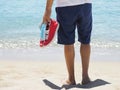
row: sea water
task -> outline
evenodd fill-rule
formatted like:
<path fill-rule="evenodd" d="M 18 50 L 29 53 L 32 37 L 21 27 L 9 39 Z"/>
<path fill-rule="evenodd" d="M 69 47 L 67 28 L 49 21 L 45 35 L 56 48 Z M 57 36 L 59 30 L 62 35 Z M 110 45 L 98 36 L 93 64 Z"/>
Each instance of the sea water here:
<path fill-rule="evenodd" d="M 39 38 L 40 40 L 39 32 L 40 34 L 39 28 L 39 24 L 42 20 L 45 8 L 46 0 L 1 0 L 0 3 L 0 49 L 27 48 L 39 48 Z M 91 42 L 92 47 L 97 47 L 101 49 L 107 48 L 110 49 L 115 49 L 119 50 L 120 48 L 120 0 L 93 0 L 93 7 L 92 5 L 93 13 L 93 28 Z M 51 17 L 53 18 L 56 18 L 55 9 L 55 2 L 52 9 L 52 13 Z M 55 47 L 53 46 L 60 47 L 60 46 L 56 44 L 56 41 L 55 41 L 48 47 Z M 77 35 L 76 37 L 76 43 L 77 41 Z M 77 43 L 76 46 L 80 44 L 78 43 Z"/>

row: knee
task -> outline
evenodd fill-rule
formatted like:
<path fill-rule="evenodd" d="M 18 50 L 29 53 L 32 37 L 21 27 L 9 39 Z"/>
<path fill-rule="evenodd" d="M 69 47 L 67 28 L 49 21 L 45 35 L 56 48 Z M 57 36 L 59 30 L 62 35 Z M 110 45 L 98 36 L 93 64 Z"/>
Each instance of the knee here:
<path fill-rule="evenodd" d="M 91 45 L 89 44 L 85 44 L 81 43 L 81 46 L 87 47 Z"/>

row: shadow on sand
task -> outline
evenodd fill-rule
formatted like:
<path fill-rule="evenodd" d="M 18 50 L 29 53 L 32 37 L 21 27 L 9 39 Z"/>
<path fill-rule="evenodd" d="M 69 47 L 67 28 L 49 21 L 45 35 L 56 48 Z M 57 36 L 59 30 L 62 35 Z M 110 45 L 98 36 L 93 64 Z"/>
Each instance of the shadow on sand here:
<path fill-rule="evenodd" d="M 110 83 L 101 79 L 97 79 L 88 84 L 84 85 L 79 84 L 79 83 L 75 85 L 66 85 L 58 86 L 46 79 L 44 79 L 43 82 L 52 89 L 55 89 L 60 90 L 64 88 L 66 89 L 77 88 L 81 88 L 88 89 L 96 87 L 101 86 L 108 84 L 110 84 Z"/>

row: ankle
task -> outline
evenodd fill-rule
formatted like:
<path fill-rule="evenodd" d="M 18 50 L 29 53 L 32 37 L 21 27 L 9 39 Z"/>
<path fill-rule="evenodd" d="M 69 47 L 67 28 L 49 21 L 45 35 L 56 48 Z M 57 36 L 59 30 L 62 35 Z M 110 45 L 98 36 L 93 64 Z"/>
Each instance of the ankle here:
<path fill-rule="evenodd" d="M 83 80 L 85 77 L 85 79 L 90 77 L 89 76 L 88 74 L 83 74 L 82 76 Z"/>
<path fill-rule="evenodd" d="M 71 82 L 75 81 L 75 78 L 74 77 L 70 77 L 67 79 Z"/>

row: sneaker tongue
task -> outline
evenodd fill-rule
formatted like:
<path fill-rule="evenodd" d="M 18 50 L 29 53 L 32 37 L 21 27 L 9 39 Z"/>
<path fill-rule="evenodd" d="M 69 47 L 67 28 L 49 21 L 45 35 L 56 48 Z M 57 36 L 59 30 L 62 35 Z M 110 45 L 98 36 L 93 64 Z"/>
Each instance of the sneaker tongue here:
<path fill-rule="evenodd" d="M 45 40 L 48 40 L 50 27 L 50 22 L 48 22 L 46 26 L 45 36 Z"/>
<path fill-rule="evenodd" d="M 49 30 L 50 23 L 48 22 L 46 26 L 46 30 Z"/>

